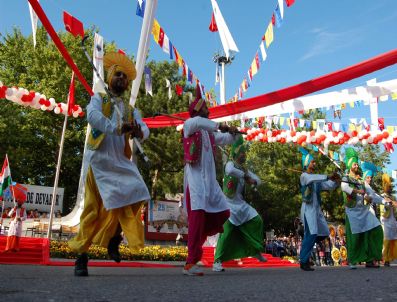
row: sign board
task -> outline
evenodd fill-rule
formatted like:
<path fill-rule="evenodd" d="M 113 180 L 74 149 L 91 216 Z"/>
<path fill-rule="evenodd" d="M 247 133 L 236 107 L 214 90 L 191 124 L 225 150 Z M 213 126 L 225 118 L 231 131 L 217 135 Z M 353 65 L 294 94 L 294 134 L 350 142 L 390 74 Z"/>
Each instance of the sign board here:
<path fill-rule="evenodd" d="M 151 200 L 148 204 L 146 212 L 145 227 L 145 237 L 149 240 L 176 240 L 178 234 L 184 235 L 182 240 L 187 240 L 188 229 L 187 228 L 187 214 L 185 209 L 181 207 L 179 201 L 169 200 L 165 200 L 155 201 Z"/>
<path fill-rule="evenodd" d="M 27 187 L 27 199 L 25 203 L 24 202 L 24 207 L 28 210 L 33 210 L 37 209 L 40 212 L 45 212 L 49 213 L 51 209 L 52 195 L 53 191 L 53 187 L 49 187 L 32 185 L 22 185 Z M 54 212 L 60 210 L 62 213 L 63 207 L 64 188 L 57 188 L 57 195 L 55 201 Z M 5 201 L 5 208 L 14 206 L 12 199 L 7 198 Z"/>

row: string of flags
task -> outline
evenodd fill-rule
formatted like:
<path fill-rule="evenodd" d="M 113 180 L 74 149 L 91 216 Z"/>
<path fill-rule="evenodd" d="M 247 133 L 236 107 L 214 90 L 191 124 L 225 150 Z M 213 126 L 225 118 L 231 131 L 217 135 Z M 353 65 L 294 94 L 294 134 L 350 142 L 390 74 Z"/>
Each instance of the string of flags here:
<path fill-rule="evenodd" d="M 274 40 L 274 27 L 280 28 L 283 22 L 284 16 L 284 1 L 288 7 L 292 6 L 296 0 L 277 0 L 277 4 L 274 10 L 271 18 L 268 24 L 265 32 L 261 40 L 258 50 L 257 50 L 248 70 L 247 73 L 234 96 L 228 102 L 235 102 L 243 98 L 243 95 L 248 89 L 251 85 L 254 77 L 258 72 L 261 66 L 261 62 L 264 62 L 267 58 L 266 48 L 267 50 Z"/>
<path fill-rule="evenodd" d="M 168 54 L 170 59 L 175 61 L 182 70 L 182 76 L 186 78 L 191 84 L 195 83 L 199 85 L 202 91 L 202 95 L 208 96 L 206 95 L 204 87 L 199 80 L 180 53 L 177 49 L 173 44 L 164 30 L 159 23 L 157 19 L 154 19 L 151 33 L 155 42 L 159 45 L 166 54 Z M 143 18 L 145 10 L 145 0 L 137 0 L 137 4 L 136 15 L 137 15 Z M 180 85 L 176 85 L 176 92 L 179 96 L 182 94 Z M 183 92 L 183 86 L 182 89 Z"/>

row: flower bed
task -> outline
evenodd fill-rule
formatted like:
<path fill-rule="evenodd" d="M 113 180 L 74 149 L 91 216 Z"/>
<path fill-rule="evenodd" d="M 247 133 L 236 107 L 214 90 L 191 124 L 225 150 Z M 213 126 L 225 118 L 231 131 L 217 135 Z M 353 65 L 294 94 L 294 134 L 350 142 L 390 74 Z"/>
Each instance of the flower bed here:
<path fill-rule="evenodd" d="M 122 244 L 120 247 L 120 253 L 123 260 L 128 260 L 132 261 L 136 260 L 157 261 L 185 261 L 187 257 L 187 247 L 171 246 L 158 246 L 160 245 L 147 246 L 139 250 L 134 251 L 130 250 L 127 246 Z M 51 240 L 50 249 L 50 258 L 61 258 L 72 259 L 76 258 L 76 254 L 72 252 L 67 243 L 67 242 Z M 90 259 L 108 259 L 107 249 L 93 245 L 89 248 L 88 255 Z"/>

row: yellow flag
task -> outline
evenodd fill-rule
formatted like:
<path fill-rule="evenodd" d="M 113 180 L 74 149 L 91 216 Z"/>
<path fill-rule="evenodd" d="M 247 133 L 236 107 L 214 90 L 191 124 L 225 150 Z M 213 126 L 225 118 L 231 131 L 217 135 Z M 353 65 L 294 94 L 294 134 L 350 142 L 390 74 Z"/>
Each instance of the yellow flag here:
<path fill-rule="evenodd" d="M 273 26 L 271 20 L 270 22 L 265 33 L 265 37 L 266 47 L 268 48 L 273 41 L 274 40 L 273 31 Z"/>
<path fill-rule="evenodd" d="M 350 123 L 349 126 L 349 130 L 352 131 L 356 130 L 356 128 L 354 124 Z"/>
<path fill-rule="evenodd" d="M 350 102 L 349 104 L 351 108 L 352 108 L 356 107 L 354 106 L 354 102 Z"/>
<path fill-rule="evenodd" d="M 157 20 L 155 18 L 153 22 L 152 33 L 153 37 L 156 43 L 158 43 L 160 32 L 160 26 Z"/>
<path fill-rule="evenodd" d="M 333 155 L 334 155 L 334 151 L 330 150 L 329 151 L 329 156 L 330 158 L 334 158 Z"/>
<path fill-rule="evenodd" d="M 313 129 L 317 129 L 317 121 L 312 121 Z"/>
<path fill-rule="evenodd" d="M 391 92 L 391 96 L 392 100 L 397 100 L 397 92 L 393 92 L 392 94 Z"/>
<path fill-rule="evenodd" d="M 387 126 L 387 131 L 390 135 L 391 134 L 394 132 L 394 126 Z"/>
<path fill-rule="evenodd" d="M 279 122 L 280 122 L 280 126 L 283 126 L 285 121 L 285 117 L 280 117 Z"/>
<path fill-rule="evenodd" d="M 257 72 L 257 67 L 256 60 L 255 57 L 251 64 L 251 75 L 254 76 Z"/>

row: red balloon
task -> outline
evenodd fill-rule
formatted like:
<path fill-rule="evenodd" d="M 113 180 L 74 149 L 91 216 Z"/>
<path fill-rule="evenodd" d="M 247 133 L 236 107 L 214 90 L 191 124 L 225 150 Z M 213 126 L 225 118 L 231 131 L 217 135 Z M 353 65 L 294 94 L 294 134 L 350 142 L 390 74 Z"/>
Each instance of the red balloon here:
<path fill-rule="evenodd" d="M 384 131 L 383 134 L 383 138 L 387 139 L 389 137 L 389 133 L 386 131 Z"/>
<path fill-rule="evenodd" d="M 80 117 L 84 117 L 85 115 L 85 114 L 82 110 L 79 114 Z"/>
<path fill-rule="evenodd" d="M 0 87 L 0 99 L 5 98 L 7 87 L 8 86 L 2 85 L 4 86 Z"/>

